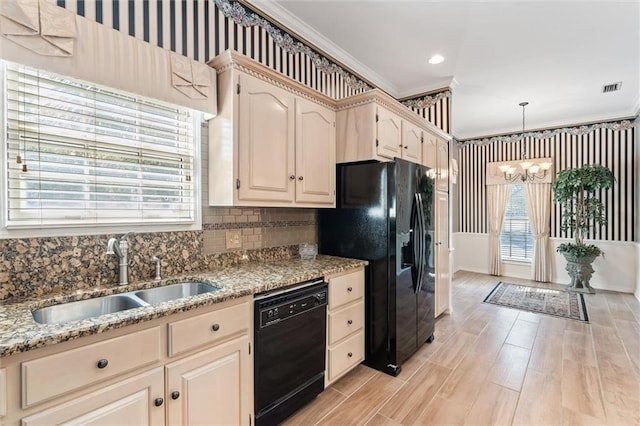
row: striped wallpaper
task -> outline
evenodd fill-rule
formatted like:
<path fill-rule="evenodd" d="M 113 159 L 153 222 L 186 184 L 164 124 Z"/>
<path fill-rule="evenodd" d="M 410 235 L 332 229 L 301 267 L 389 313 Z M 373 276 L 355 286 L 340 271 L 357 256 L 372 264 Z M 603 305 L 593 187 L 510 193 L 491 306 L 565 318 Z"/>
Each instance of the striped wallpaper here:
<path fill-rule="evenodd" d="M 470 144 L 459 147 L 458 154 L 459 167 L 458 190 L 459 232 L 476 233 L 487 233 L 487 221 L 485 175 L 487 162 L 518 160 L 522 152 L 528 153 L 529 158 L 552 157 L 556 172 L 567 168 L 596 163 L 611 168 L 617 182 L 612 189 L 604 192 L 604 202 L 608 225 L 599 226 L 595 235 L 589 235 L 589 239 L 619 241 L 637 241 L 634 228 L 638 190 L 635 186 L 636 181 L 634 160 L 636 152 L 635 129 L 625 130 L 598 129 L 583 135 L 571 135 L 562 133 L 550 138 L 537 140 L 526 138 L 518 142 L 481 145 Z M 559 205 L 553 203 L 551 217 L 551 238 L 572 238 L 570 231 L 561 231 L 561 210 Z"/>
<path fill-rule="evenodd" d="M 435 104 L 430 107 L 416 108 L 418 107 L 410 107 L 411 110 L 439 128 L 447 133 L 450 133 L 450 121 L 449 119 L 451 110 L 450 97 L 446 97 L 438 100 Z"/>
<path fill-rule="evenodd" d="M 339 73 L 328 73 L 319 69 L 307 54 L 303 53 L 292 54 L 279 47 L 266 29 L 257 25 L 246 27 L 225 16 L 213 0 L 55 0 L 57 4 L 78 14 L 153 44 L 176 52 L 199 61 L 205 62 L 227 49 L 233 49 L 275 70 L 336 100 L 360 93 L 363 89 L 353 87 L 345 76 Z M 448 99 L 440 99 L 438 104 L 424 111 L 415 111 L 444 131 L 449 132 L 448 111 Z"/>

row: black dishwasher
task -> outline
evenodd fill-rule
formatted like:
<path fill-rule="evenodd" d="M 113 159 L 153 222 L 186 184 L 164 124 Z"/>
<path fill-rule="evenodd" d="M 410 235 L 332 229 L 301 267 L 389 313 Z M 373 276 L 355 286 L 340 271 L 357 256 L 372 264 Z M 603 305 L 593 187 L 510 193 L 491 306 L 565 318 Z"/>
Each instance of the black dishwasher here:
<path fill-rule="evenodd" d="M 256 296 L 254 306 L 254 402 L 256 426 L 276 425 L 318 395 L 324 388 L 324 371 L 325 367 L 327 284 L 321 280 L 314 280 L 297 285 L 293 287 Z"/>

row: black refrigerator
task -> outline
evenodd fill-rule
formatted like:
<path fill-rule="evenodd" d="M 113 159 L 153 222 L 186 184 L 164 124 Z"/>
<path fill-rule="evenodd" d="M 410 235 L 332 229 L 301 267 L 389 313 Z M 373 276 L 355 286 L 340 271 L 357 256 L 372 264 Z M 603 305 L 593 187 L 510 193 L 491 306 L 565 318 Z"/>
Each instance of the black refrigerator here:
<path fill-rule="evenodd" d="M 318 210 L 319 236 L 319 253 L 362 259 L 369 261 L 365 274 L 365 365 L 395 376 L 400 372 L 401 366 L 422 344 L 433 340 L 434 326 L 434 213 L 433 203 L 434 181 L 427 167 L 400 159 L 389 162 L 363 162 L 338 164 L 336 178 L 336 208 Z"/>

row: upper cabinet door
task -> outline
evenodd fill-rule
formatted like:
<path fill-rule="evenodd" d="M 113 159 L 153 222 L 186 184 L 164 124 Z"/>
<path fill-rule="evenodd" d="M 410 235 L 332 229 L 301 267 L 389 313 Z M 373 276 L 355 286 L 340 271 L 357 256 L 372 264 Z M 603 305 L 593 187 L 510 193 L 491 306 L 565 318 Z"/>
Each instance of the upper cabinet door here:
<path fill-rule="evenodd" d="M 422 130 L 410 122 L 403 120 L 402 123 L 402 158 L 417 163 L 421 163 L 422 159 Z"/>
<path fill-rule="evenodd" d="M 334 206 L 335 200 L 335 112 L 299 97 L 296 101 L 296 190 L 296 202 L 320 203 Z"/>
<path fill-rule="evenodd" d="M 240 87 L 238 121 L 238 166 L 240 185 L 238 192 L 238 199 L 244 201 L 294 201 L 295 181 L 294 147 L 295 141 L 295 102 L 292 94 L 251 76 L 242 75 L 240 79 Z"/>
<path fill-rule="evenodd" d="M 437 171 L 437 149 L 438 141 L 437 137 L 429 132 L 424 132 L 424 141 L 422 149 L 422 164 L 428 167 L 433 170 L 434 175 Z"/>
<path fill-rule="evenodd" d="M 376 139 L 377 151 L 377 155 L 388 158 L 401 157 L 401 118 L 382 107 L 378 106 L 376 117 L 377 122 L 376 125 L 377 135 Z"/>
<path fill-rule="evenodd" d="M 448 143 L 445 139 L 437 138 L 437 162 L 438 172 L 437 176 L 436 185 L 437 190 L 448 191 L 449 173 L 449 154 Z"/>

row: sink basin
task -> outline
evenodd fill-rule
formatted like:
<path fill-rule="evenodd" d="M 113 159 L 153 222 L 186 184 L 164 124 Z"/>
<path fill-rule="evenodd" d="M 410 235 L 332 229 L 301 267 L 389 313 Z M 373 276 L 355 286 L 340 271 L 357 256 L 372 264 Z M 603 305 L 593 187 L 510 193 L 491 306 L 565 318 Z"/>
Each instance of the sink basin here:
<path fill-rule="evenodd" d="M 137 297 L 150 304 L 157 304 L 168 301 L 191 296 L 217 291 L 219 288 L 213 286 L 205 283 L 195 282 L 185 282 L 181 283 L 160 287 L 137 291 L 134 293 Z"/>
<path fill-rule="evenodd" d="M 99 297 L 42 308 L 32 311 L 33 319 L 40 324 L 56 324 L 85 319 L 118 312 L 130 309 L 152 305 L 181 298 L 198 295 L 219 290 L 219 288 L 205 283 L 187 281 L 166 286 L 119 294 Z"/>
<path fill-rule="evenodd" d="M 56 324 L 85 319 L 102 315 L 113 313 L 144 306 L 146 305 L 135 298 L 125 294 L 118 294 L 56 305 L 35 310 L 32 313 L 35 321 L 42 324 Z"/>

